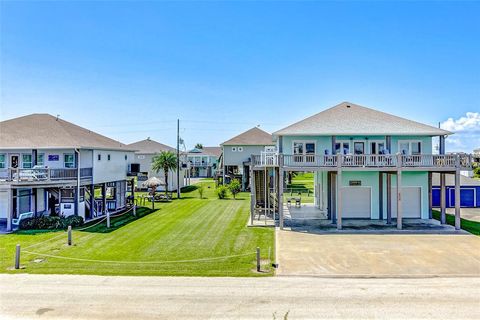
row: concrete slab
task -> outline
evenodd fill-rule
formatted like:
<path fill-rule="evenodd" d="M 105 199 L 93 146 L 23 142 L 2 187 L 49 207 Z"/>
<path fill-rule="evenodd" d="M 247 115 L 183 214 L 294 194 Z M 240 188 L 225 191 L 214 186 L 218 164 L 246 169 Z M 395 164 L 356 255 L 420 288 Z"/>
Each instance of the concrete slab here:
<path fill-rule="evenodd" d="M 480 237 L 467 234 L 323 234 L 316 234 L 304 232 L 284 231 L 277 229 L 276 234 L 276 255 L 279 268 L 276 275 L 292 275 L 334 277 L 406 277 L 465 276 L 480 277 Z"/>
<path fill-rule="evenodd" d="M 480 208 L 461 208 L 460 214 L 461 218 L 472 221 L 480 222 Z M 453 208 L 447 208 L 447 214 L 455 215 L 455 209 Z"/>

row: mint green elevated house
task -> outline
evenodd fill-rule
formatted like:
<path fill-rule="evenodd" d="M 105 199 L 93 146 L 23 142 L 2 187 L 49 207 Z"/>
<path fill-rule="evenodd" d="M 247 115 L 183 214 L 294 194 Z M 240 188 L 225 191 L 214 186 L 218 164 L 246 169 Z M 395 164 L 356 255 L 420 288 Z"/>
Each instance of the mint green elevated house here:
<path fill-rule="evenodd" d="M 252 221 L 256 215 L 270 216 L 278 221 L 279 226 L 283 228 L 286 214 L 295 199 L 288 199 L 288 206 L 284 203 L 287 198 L 283 193 L 286 173 L 290 171 L 314 172 L 314 189 L 315 198 L 313 207 L 318 213 L 318 219 L 328 219 L 341 230 L 344 219 L 361 219 L 384 220 L 386 224 L 396 224 L 398 229 L 402 229 L 402 219 L 431 219 L 431 179 L 433 171 L 440 173 L 444 188 L 445 174 L 455 174 L 456 190 L 459 196 L 460 190 L 459 180 L 460 171 L 471 169 L 472 156 L 463 154 L 445 154 L 445 139 L 452 133 L 441 129 L 350 103 L 344 102 L 273 133 L 273 138 L 276 143 L 276 151 L 252 155 L 253 163 L 251 174 L 253 178 L 252 189 L 251 215 Z M 439 137 L 439 154 L 433 154 L 432 138 Z M 460 229 L 460 204 L 455 207 L 456 229 Z M 442 199 L 442 222 L 445 223 L 445 199 Z M 303 203 L 298 210 L 303 210 Z"/>

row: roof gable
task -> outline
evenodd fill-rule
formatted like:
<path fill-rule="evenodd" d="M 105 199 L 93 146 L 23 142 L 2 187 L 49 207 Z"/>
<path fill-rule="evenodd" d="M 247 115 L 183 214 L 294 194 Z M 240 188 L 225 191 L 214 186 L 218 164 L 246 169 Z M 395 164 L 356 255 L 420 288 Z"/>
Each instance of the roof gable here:
<path fill-rule="evenodd" d="M 448 135 L 453 133 L 448 131 L 379 111 L 347 102 L 339 104 L 273 133 L 274 136 L 283 135 L 425 135 L 429 136 L 442 135 Z"/>
<path fill-rule="evenodd" d="M 129 144 L 128 145 L 129 148 L 136 150 L 136 153 L 143 154 L 153 154 L 158 153 L 162 151 L 175 151 L 176 149 L 167 145 L 158 142 L 150 139 L 151 138 L 147 138 L 147 139 L 139 141 Z"/>
<path fill-rule="evenodd" d="M 0 148 L 89 148 L 102 149 L 125 150 L 130 150 L 125 144 L 61 119 L 48 114 L 32 114 L 25 116 L 16 118 L 0 122 Z"/>
<path fill-rule="evenodd" d="M 272 135 L 264 131 L 257 127 L 248 130 L 222 143 L 222 145 L 274 145 L 273 138 L 272 140 Z"/>

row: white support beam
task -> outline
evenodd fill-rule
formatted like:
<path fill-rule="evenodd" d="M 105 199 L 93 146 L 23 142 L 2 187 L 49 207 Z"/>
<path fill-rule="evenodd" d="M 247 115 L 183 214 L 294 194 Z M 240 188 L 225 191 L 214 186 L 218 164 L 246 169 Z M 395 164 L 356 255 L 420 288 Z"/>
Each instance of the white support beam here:
<path fill-rule="evenodd" d="M 279 167 L 279 172 L 278 191 L 279 189 L 278 196 L 278 203 L 279 219 L 279 223 L 280 229 L 282 229 L 283 231 L 284 225 L 284 221 L 283 202 L 283 192 L 284 176 L 284 172 L 282 166 Z"/>
<path fill-rule="evenodd" d="M 342 183 L 342 171 L 338 170 L 336 178 L 337 178 L 336 185 L 336 210 L 337 226 L 337 230 L 341 230 L 342 228 L 342 204 L 341 206 L 342 200 L 342 195 L 341 191 Z"/>
<path fill-rule="evenodd" d="M 445 173 L 440 173 L 440 200 L 441 224 L 446 224 L 446 186 Z"/>
<path fill-rule="evenodd" d="M 397 193 L 397 229 L 401 230 L 402 228 L 402 213 L 403 215 L 402 208 L 402 191 L 401 193 L 402 185 L 401 181 L 402 179 L 402 171 L 398 169 L 397 174 L 397 189 L 396 187 Z"/>

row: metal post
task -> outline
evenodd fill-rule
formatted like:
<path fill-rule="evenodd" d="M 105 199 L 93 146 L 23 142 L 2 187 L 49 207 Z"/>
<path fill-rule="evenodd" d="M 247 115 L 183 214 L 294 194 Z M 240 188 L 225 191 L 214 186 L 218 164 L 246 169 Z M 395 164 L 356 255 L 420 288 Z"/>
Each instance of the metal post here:
<path fill-rule="evenodd" d="M 133 216 L 137 217 L 136 216 L 136 204 L 134 204 L 133 209 Z"/>
<path fill-rule="evenodd" d="M 110 214 L 109 210 L 106 211 L 107 223 L 107 228 L 110 228 Z"/>
<path fill-rule="evenodd" d="M 67 242 L 68 246 L 71 246 L 72 244 L 72 229 L 71 225 L 69 225 L 67 231 Z"/>
<path fill-rule="evenodd" d="M 20 267 L 20 248 L 21 250 L 20 244 L 18 244 L 16 245 L 15 258 L 15 269 L 19 269 Z"/>
<path fill-rule="evenodd" d="M 179 128 L 179 119 L 177 119 L 177 171 L 176 169 L 177 177 L 177 197 L 179 200 L 181 196 L 180 189 L 180 160 L 179 147 L 180 143 Z M 168 188 L 168 186 L 165 187 Z"/>
<path fill-rule="evenodd" d="M 260 272 L 261 271 L 260 264 L 260 249 L 258 246 L 256 249 L 256 258 L 257 268 L 257 272 Z"/>

